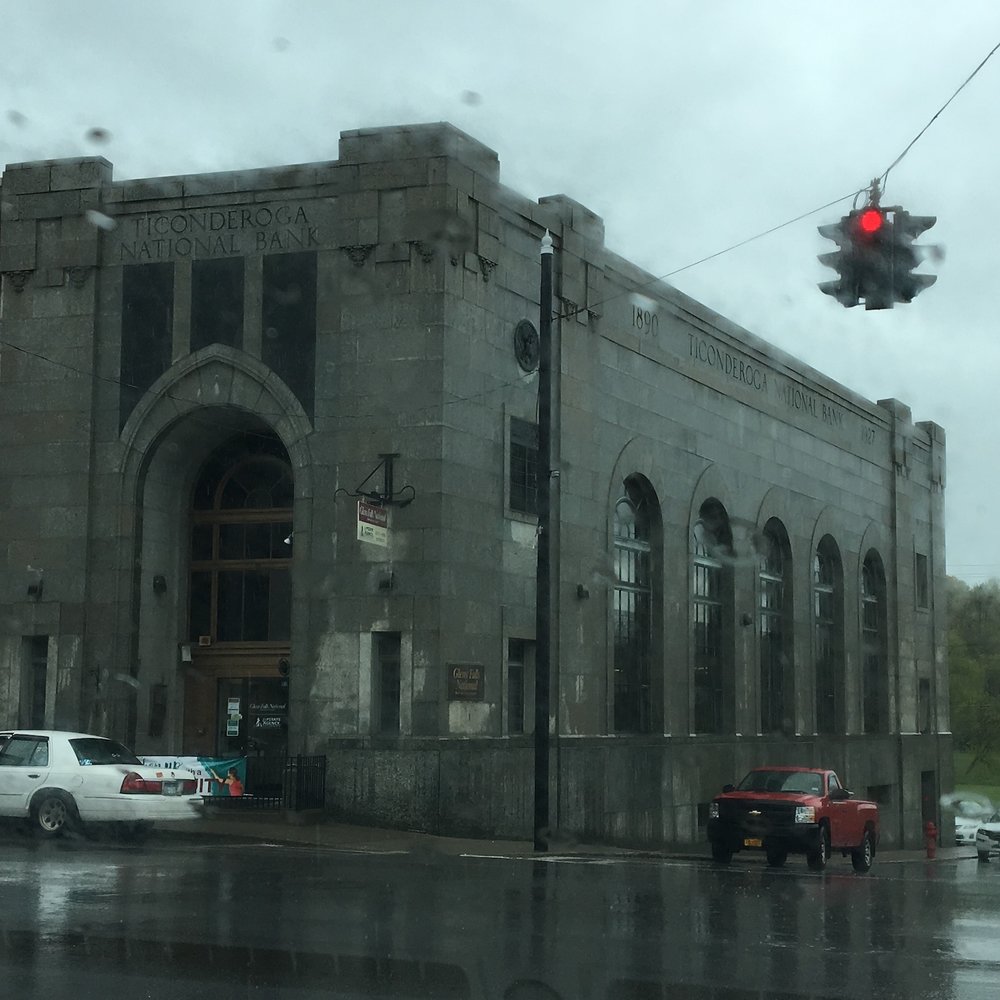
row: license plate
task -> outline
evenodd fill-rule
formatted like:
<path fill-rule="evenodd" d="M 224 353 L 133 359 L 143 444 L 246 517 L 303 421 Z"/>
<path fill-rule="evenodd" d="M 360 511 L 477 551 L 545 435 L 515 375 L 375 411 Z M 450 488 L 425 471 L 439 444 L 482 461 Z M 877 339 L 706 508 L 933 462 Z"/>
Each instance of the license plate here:
<path fill-rule="evenodd" d="M 164 795 L 173 796 L 179 795 L 181 787 L 180 782 L 174 781 L 164 781 L 162 787 L 162 792 Z"/>
<path fill-rule="evenodd" d="M 745 838 L 742 846 L 747 847 L 758 848 L 762 847 L 762 840 L 759 838 Z"/>

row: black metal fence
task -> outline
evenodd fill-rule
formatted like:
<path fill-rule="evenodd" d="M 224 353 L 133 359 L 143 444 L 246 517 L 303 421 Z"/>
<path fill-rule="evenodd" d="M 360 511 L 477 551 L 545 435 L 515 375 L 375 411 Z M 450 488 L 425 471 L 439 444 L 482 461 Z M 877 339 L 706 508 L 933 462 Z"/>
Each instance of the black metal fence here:
<path fill-rule="evenodd" d="M 322 809 L 325 805 L 326 756 L 295 756 L 282 757 L 250 756 L 247 760 L 247 776 L 242 797 L 217 796 L 210 800 L 211 805 L 229 809 L 289 809 L 293 810 Z"/>

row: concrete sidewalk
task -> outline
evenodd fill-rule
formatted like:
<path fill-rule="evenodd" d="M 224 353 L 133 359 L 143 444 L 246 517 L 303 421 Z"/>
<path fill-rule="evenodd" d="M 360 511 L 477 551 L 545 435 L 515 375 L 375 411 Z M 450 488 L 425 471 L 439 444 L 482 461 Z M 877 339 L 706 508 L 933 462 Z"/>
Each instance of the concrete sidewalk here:
<path fill-rule="evenodd" d="M 537 856 L 531 840 L 500 840 L 441 836 L 411 831 L 357 825 L 336 821 L 323 812 L 259 811 L 209 808 L 204 819 L 190 822 L 164 824 L 157 827 L 157 835 L 222 838 L 245 841 L 316 847 L 370 853 L 468 855 L 520 858 Z M 564 856 L 607 856 L 707 860 L 710 856 L 708 845 L 665 845 L 661 848 L 630 848 L 553 839 L 546 854 Z M 974 847 L 938 847 L 934 861 L 927 858 L 924 850 L 879 850 L 877 857 L 878 863 L 924 862 L 928 863 L 977 859 Z M 758 857 L 757 851 L 736 857 Z"/>
<path fill-rule="evenodd" d="M 186 837 L 219 837 L 237 840 L 362 851 L 369 853 L 412 853 L 427 852 L 451 855 L 471 853 L 513 857 L 533 853 L 533 844 L 529 841 L 507 841 L 445 837 L 411 831 L 374 827 L 338 822 L 320 812 L 218 810 L 209 808 L 204 819 L 157 825 L 157 835 L 182 835 Z"/>

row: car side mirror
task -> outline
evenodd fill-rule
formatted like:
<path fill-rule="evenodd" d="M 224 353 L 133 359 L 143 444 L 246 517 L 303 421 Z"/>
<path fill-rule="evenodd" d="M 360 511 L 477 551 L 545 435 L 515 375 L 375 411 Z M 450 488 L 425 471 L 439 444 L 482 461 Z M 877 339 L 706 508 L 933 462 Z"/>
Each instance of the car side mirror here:
<path fill-rule="evenodd" d="M 725 793 L 731 792 L 735 790 L 735 786 L 731 783 L 728 783 L 723 786 L 722 792 Z"/>
<path fill-rule="evenodd" d="M 841 787 L 832 789 L 829 794 L 830 801 L 843 801 L 849 799 L 852 793 Z"/>

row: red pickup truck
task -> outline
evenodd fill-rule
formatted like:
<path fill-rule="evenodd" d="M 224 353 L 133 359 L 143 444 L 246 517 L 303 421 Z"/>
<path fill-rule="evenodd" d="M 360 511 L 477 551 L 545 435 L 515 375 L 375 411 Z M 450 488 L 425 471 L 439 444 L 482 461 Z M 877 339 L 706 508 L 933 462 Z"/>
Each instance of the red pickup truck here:
<path fill-rule="evenodd" d="M 713 859 L 726 864 L 736 852 L 746 849 L 764 851 L 769 865 L 782 866 L 790 853 L 805 853 L 809 868 L 824 869 L 833 850 L 851 856 L 854 870 L 865 873 L 870 869 L 879 839 L 879 817 L 877 803 L 857 799 L 842 786 L 834 771 L 826 769 L 783 766 L 752 769 L 737 786 L 726 785 L 722 793 L 714 798 L 709 807 L 708 833 Z"/>

